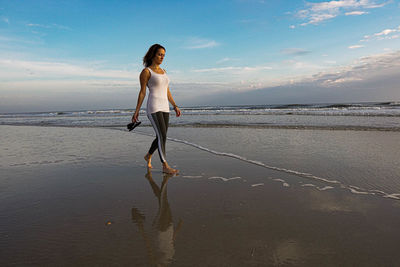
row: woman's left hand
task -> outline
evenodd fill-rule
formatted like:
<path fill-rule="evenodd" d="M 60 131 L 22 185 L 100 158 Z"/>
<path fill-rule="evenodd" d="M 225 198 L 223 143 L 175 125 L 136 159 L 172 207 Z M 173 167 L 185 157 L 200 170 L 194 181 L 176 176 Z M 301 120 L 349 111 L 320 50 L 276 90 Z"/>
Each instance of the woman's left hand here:
<path fill-rule="evenodd" d="M 179 108 L 177 107 L 175 107 L 174 110 L 176 113 L 176 117 L 180 117 L 181 116 L 181 112 Z"/>

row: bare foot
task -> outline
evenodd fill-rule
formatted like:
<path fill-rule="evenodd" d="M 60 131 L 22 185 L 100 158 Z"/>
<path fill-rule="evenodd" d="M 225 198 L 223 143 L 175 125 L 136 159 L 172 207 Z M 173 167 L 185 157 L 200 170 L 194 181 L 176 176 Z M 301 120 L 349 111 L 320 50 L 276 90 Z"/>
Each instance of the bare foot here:
<path fill-rule="evenodd" d="M 168 174 L 177 174 L 179 171 L 176 169 L 174 169 L 168 166 L 163 166 L 163 173 Z"/>
<path fill-rule="evenodd" d="M 152 155 L 148 154 L 147 153 L 144 157 L 144 159 L 145 159 L 147 163 L 147 167 L 150 168 L 152 168 L 151 161 L 151 159 Z"/>

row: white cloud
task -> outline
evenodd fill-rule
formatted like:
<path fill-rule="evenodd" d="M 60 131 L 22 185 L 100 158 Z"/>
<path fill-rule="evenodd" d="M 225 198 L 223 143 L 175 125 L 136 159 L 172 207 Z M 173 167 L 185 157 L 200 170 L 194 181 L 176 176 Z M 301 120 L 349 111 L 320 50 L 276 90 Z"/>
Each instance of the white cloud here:
<path fill-rule="evenodd" d="M 184 48 L 189 49 L 201 49 L 214 47 L 220 45 L 220 44 L 213 40 L 206 39 L 195 37 L 194 37 L 187 40 L 184 45 Z"/>
<path fill-rule="evenodd" d="M 218 64 L 230 61 L 234 60 L 231 58 L 227 57 L 222 59 L 221 59 L 216 62 Z"/>
<path fill-rule="evenodd" d="M 67 30 L 71 30 L 71 28 L 69 27 L 57 24 L 54 23 L 46 25 L 40 24 L 29 23 L 25 26 L 36 28 L 54 29 Z"/>
<path fill-rule="evenodd" d="M 192 70 L 192 72 L 202 73 L 203 72 L 229 72 L 233 71 L 246 72 L 259 71 L 266 70 L 270 70 L 273 68 L 268 66 L 263 66 L 247 67 L 249 66 L 241 67 L 236 67 L 230 66 L 232 67 L 213 68 L 197 69 Z"/>
<path fill-rule="evenodd" d="M 328 86 L 344 83 L 349 82 L 361 81 L 364 79 L 357 77 L 343 77 L 345 78 L 328 79 L 322 82 L 322 84 Z"/>
<path fill-rule="evenodd" d="M 30 23 L 26 24 L 26 26 L 31 27 L 36 27 L 45 28 L 49 28 L 51 27 L 47 25 L 37 24 Z"/>
<path fill-rule="evenodd" d="M 360 11 L 353 11 L 351 12 L 346 12 L 345 14 L 346 16 L 357 15 L 362 15 L 367 14 L 370 12 Z"/>
<path fill-rule="evenodd" d="M 330 1 L 315 3 L 309 3 L 311 6 L 311 10 L 315 12 L 324 11 L 330 11 L 335 10 L 342 8 L 375 8 L 382 7 L 386 4 L 384 3 L 379 4 L 375 2 L 377 1 L 367 0 L 334 0 Z"/>
<path fill-rule="evenodd" d="M 130 81 L 126 80 L 125 81 L 117 80 L 96 80 L 98 81 L 83 79 L 79 80 L 63 79 L 57 80 L 18 80 L 3 82 L 1 83 L 4 91 L 8 91 L 21 92 L 19 91 L 36 93 L 43 92 L 47 92 L 51 93 L 60 92 L 83 92 L 87 93 L 94 92 L 111 92 L 117 88 L 131 88 L 138 85 L 133 81 L 135 80 Z"/>
<path fill-rule="evenodd" d="M 334 18 L 338 15 L 334 14 L 316 14 L 318 13 L 310 15 L 309 20 L 308 22 L 300 24 L 301 26 L 305 26 L 311 24 L 315 24 L 315 25 L 320 23 L 326 20 Z"/>
<path fill-rule="evenodd" d="M 350 49 L 356 49 L 364 47 L 364 45 L 353 45 L 348 47 Z"/>
<path fill-rule="evenodd" d="M 327 20 L 332 19 L 343 14 L 348 16 L 349 15 L 359 15 L 368 14 L 368 12 L 359 9 L 370 9 L 383 7 L 387 2 L 379 3 L 375 1 L 371 0 L 333 0 L 329 1 L 313 3 L 307 2 L 306 4 L 308 8 L 301 10 L 297 12 L 297 16 L 302 19 L 307 21 L 299 25 L 304 26 L 311 24 L 317 25 Z"/>
<path fill-rule="evenodd" d="M 3 80 L 8 80 L 12 79 L 17 80 L 35 79 L 50 80 L 63 79 L 67 78 L 72 79 L 82 79 L 83 77 L 93 79 L 133 79 L 138 77 L 138 73 L 120 70 L 108 70 L 101 69 L 89 63 L 83 64 L 81 65 L 62 62 L 32 61 L 8 59 L 0 59 L 0 78 Z"/>
<path fill-rule="evenodd" d="M 340 67 L 334 67 L 310 76 L 304 76 L 297 79 L 286 78 L 286 83 L 271 86 L 255 87 L 258 90 L 246 90 L 246 92 L 228 91 L 222 92 L 198 101 L 201 103 L 228 105 L 242 103 L 257 104 L 280 103 L 296 103 L 339 102 L 386 101 L 389 99 L 399 99 L 400 93 L 398 86 L 400 82 L 400 50 L 392 53 L 373 55 L 361 58 L 349 65 Z"/>
<path fill-rule="evenodd" d="M 296 70 L 307 71 L 314 71 L 322 68 L 322 66 L 308 62 L 295 60 L 286 60 L 282 62 L 284 65 L 284 67 L 289 67 Z"/>
<path fill-rule="evenodd" d="M 360 58 L 350 65 L 314 75 L 309 81 L 315 82 L 323 85 L 327 85 L 338 84 L 347 82 L 362 81 L 371 79 L 375 77 L 382 77 L 394 75 L 398 76 L 397 74 L 400 70 L 400 51 L 395 51 L 397 52 L 393 52 L 382 54 L 378 54 Z M 384 87 L 384 84 L 380 85 Z"/>
<path fill-rule="evenodd" d="M 398 34 L 396 33 L 400 33 L 400 25 L 398 28 L 388 29 L 382 30 L 381 32 L 375 33 L 371 35 L 365 35 L 363 39 L 359 41 L 361 41 L 362 42 L 374 40 L 381 40 L 394 39 L 398 38 Z"/>
<path fill-rule="evenodd" d="M 385 29 L 387 30 L 383 30 L 382 32 L 374 34 L 377 36 L 388 35 L 392 33 L 397 32 L 397 30 L 395 29 Z"/>
<path fill-rule="evenodd" d="M 281 52 L 282 54 L 289 55 L 294 55 L 296 56 L 303 55 L 311 53 L 310 51 L 299 48 L 285 48 L 287 49 L 282 49 Z"/>
<path fill-rule="evenodd" d="M 44 41 L 40 38 L 34 38 L 36 37 L 30 38 L 26 37 L 26 38 L 15 35 L 3 35 L 2 36 L 0 32 L 0 60 L 6 58 L 10 59 L 23 58 L 27 56 L 27 51 L 31 51 L 34 47 L 38 46 L 43 45 Z"/>
<path fill-rule="evenodd" d="M 11 111 L 34 110 L 55 109 L 59 110 L 68 109 L 80 109 L 94 105 L 98 107 L 109 107 L 123 105 L 128 106 L 135 100 L 130 98 L 133 92 L 139 88 L 138 83 L 139 71 L 132 71 L 109 69 L 102 69 L 103 65 L 98 62 L 77 62 L 73 63 L 19 60 L 4 58 L 0 58 L 0 111 L 6 112 Z"/>

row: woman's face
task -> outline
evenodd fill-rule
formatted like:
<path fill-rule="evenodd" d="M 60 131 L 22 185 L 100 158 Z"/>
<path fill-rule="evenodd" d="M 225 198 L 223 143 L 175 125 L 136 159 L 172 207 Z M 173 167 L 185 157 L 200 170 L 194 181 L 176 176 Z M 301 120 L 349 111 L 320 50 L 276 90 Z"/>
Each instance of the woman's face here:
<path fill-rule="evenodd" d="M 159 65 L 161 64 L 164 58 L 165 54 L 165 50 L 161 48 L 159 49 L 158 49 L 153 59 L 153 62 Z"/>

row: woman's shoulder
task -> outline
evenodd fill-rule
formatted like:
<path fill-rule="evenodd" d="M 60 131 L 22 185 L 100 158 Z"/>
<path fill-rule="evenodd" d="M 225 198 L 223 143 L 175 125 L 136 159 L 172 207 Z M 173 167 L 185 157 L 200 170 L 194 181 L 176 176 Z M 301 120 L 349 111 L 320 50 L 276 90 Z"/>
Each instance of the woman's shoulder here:
<path fill-rule="evenodd" d="M 151 73 L 150 68 L 148 67 L 146 67 L 142 69 L 141 74 L 146 74 L 150 75 Z"/>
<path fill-rule="evenodd" d="M 141 79 L 142 78 L 149 79 L 151 77 L 151 73 L 148 67 L 144 67 L 140 74 Z"/>
<path fill-rule="evenodd" d="M 142 69 L 142 72 L 149 72 L 150 74 L 150 67 L 146 67 Z"/>

